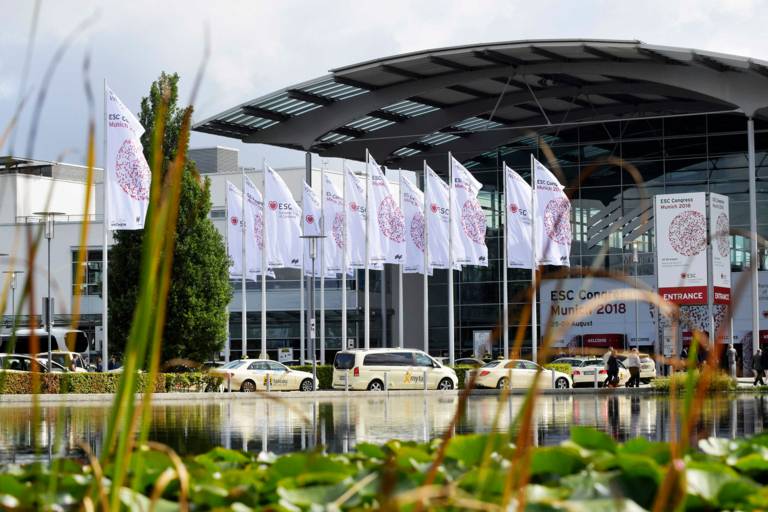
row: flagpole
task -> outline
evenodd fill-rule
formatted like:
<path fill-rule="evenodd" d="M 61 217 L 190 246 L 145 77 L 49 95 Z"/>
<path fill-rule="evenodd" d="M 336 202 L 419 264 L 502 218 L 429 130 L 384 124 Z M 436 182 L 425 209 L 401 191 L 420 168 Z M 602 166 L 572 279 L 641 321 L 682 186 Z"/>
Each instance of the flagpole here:
<path fill-rule="evenodd" d="M 428 177 L 427 164 L 425 159 L 423 162 L 423 169 L 424 209 L 424 265 L 423 288 L 423 343 L 425 352 L 429 354 L 429 321 L 428 316 L 429 310 L 428 287 L 429 253 L 428 212 L 427 189 Z"/>
<path fill-rule="evenodd" d="M 537 330 L 538 324 L 538 310 L 537 306 L 538 284 L 536 278 L 537 269 L 536 232 L 536 187 L 534 157 L 531 152 L 530 159 L 531 166 L 532 210 L 532 254 L 531 277 L 532 294 L 531 307 L 531 321 L 532 343 L 532 360 L 537 363 L 538 341 L 538 334 Z"/>
<path fill-rule="evenodd" d="M 509 359 L 509 315 L 508 292 L 508 222 L 508 200 L 506 184 L 507 182 L 507 173 L 506 164 L 502 164 L 503 193 L 504 199 L 503 206 L 504 210 L 503 223 L 503 269 L 502 276 L 503 288 L 502 292 L 503 304 L 503 358 Z"/>
<path fill-rule="evenodd" d="M 267 300 L 266 291 L 267 255 L 267 243 L 268 237 L 266 225 L 267 203 L 267 170 L 266 159 L 264 158 L 262 167 L 263 179 L 262 224 L 262 239 L 264 242 L 261 257 L 261 344 L 260 359 L 267 359 L 267 309 L 266 304 Z"/>
<path fill-rule="evenodd" d="M 401 263 L 398 267 L 398 344 L 398 348 L 403 348 L 404 344 L 403 340 L 404 336 L 403 302 L 403 263 L 401 259 Z M 398 170 L 399 191 L 398 204 L 402 212 L 402 170 Z"/>
<path fill-rule="evenodd" d="M 367 351 L 370 347 L 370 296 L 369 255 L 370 223 L 369 192 L 369 169 L 370 153 L 366 148 L 366 169 L 365 178 L 366 182 L 365 197 L 366 218 L 365 249 L 364 276 L 365 293 L 364 294 L 364 347 Z"/>
<path fill-rule="evenodd" d="M 347 213 L 346 190 L 347 185 L 346 166 L 344 159 L 342 165 L 343 187 L 342 191 L 343 213 L 343 233 L 342 237 L 343 243 L 342 266 L 341 288 L 342 292 L 341 299 L 341 345 L 340 347 L 342 351 L 347 348 L 347 268 L 348 264 L 347 255 L 348 248 L 347 235 Z"/>
<path fill-rule="evenodd" d="M 228 206 L 228 198 L 229 192 L 228 187 L 225 190 L 225 206 L 226 218 L 224 231 L 225 239 L 225 246 L 227 249 L 227 256 L 230 258 L 228 236 L 229 213 Z M 231 337 L 229 322 L 230 317 L 229 304 L 227 306 L 227 321 L 226 325 L 227 329 L 227 335 L 225 343 L 225 349 L 224 353 L 225 363 L 230 362 L 230 335 Z M 231 277 L 231 273 L 230 275 L 227 277 Z"/>
<path fill-rule="evenodd" d="M 453 367 L 455 359 L 454 349 L 455 345 L 454 332 L 454 272 L 453 265 L 454 261 L 453 240 L 453 206 L 452 202 L 453 198 L 453 186 L 452 155 L 449 151 L 448 157 L 449 201 L 449 241 L 448 246 L 449 254 L 448 263 L 449 261 L 448 276 L 448 324 L 449 328 L 448 337 L 449 365 Z"/>
<path fill-rule="evenodd" d="M 242 312 L 241 317 L 242 355 L 243 359 L 247 357 L 247 308 L 246 285 L 247 260 L 246 247 L 246 230 L 245 207 L 245 203 L 247 199 L 245 178 L 245 169 L 241 167 L 242 195 L 241 210 L 240 214 L 241 226 L 241 236 L 242 240 L 241 247 L 242 251 L 241 278 L 241 308 Z"/>
<path fill-rule="evenodd" d="M 325 365 L 325 279 L 326 269 L 325 252 L 326 244 L 324 238 L 319 240 L 321 245 L 320 260 L 320 316 L 320 364 Z M 325 162 L 323 161 L 321 165 L 320 187 L 321 203 L 321 217 L 320 221 L 321 235 L 325 236 Z"/>
<path fill-rule="evenodd" d="M 102 371 L 106 372 L 108 369 L 108 232 L 109 228 L 108 221 L 108 171 L 109 167 L 108 163 L 107 144 L 108 121 L 107 104 L 107 82 L 105 77 L 103 83 L 104 123 L 103 144 L 104 160 L 102 185 L 103 187 L 103 236 L 102 259 Z"/>

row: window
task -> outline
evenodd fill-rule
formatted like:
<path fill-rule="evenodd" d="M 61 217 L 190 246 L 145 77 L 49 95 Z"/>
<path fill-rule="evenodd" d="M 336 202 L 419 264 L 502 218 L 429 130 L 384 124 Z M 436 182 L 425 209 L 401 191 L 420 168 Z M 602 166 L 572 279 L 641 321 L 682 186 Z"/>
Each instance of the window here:
<path fill-rule="evenodd" d="M 351 369 L 354 367 L 355 359 L 355 355 L 351 353 L 344 353 L 340 352 L 336 354 L 334 361 L 334 366 L 336 369 L 345 370 Z"/>
<path fill-rule="evenodd" d="M 413 364 L 413 359 L 411 353 L 405 352 L 395 352 L 393 353 L 388 353 L 370 354 L 365 356 L 364 361 L 364 366 L 409 366 Z"/>
<path fill-rule="evenodd" d="M 85 256 L 85 260 L 81 262 L 78 261 L 78 250 L 72 250 L 72 291 L 73 295 L 100 296 L 102 287 L 102 250 L 87 250 Z M 83 269 L 82 281 L 79 287 L 77 285 L 77 279 L 78 265 L 82 265 Z"/>
<path fill-rule="evenodd" d="M 224 369 L 236 369 L 244 365 L 246 361 L 240 360 L 234 360 L 236 361 L 231 361 L 227 363 L 220 368 Z"/>
<path fill-rule="evenodd" d="M 248 368 L 248 370 L 261 371 L 265 371 L 269 370 L 269 367 L 267 363 L 262 361 L 258 361 L 251 363 L 251 364 Z"/>
<path fill-rule="evenodd" d="M 425 367 L 434 367 L 433 362 L 431 358 L 424 354 L 420 353 L 414 353 L 415 363 L 416 366 Z"/>
<path fill-rule="evenodd" d="M 283 372 L 287 371 L 287 368 L 283 365 L 277 362 L 271 361 L 265 363 L 267 364 L 269 370 Z"/>

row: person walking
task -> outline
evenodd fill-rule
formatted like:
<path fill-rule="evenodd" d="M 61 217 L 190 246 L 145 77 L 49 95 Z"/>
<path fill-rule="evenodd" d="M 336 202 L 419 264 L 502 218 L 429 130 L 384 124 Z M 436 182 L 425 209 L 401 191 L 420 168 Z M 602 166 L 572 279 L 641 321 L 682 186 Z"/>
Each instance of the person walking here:
<path fill-rule="evenodd" d="M 618 360 L 615 355 L 612 349 L 610 353 L 607 364 L 607 377 L 606 381 L 607 385 L 612 387 L 616 387 L 619 381 L 619 365 Z"/>
<path fill-rule="evenodd" d="M 732 378 L 736 380 L 737 369 L 736 371 L 737 365 L 737 352 L 732 343 L 728 345 L 726 353 L 729 372 Z"/>
<path fill-rule="evenodd" d="M 761 386 L 765 385 L 763 379 L 763 372 L 764 370 L 762 362 L 762 350 L 758 349 L 754 355 L 752 361 L 752 367 L 755 377 L 753 384 L 754 386 L 761 385 Z"/>
<path fill-rule="evenodd" d="M 764 372 L 768 372 L 768 350 L 764 351 L 762 351 L 761 360 L 762 367 Z"/>
<path fill-rule="evenodd" d="M 640 359 L 637 347 L 632 349 L 626 360 L 626 365 L 629 370 L 630 374 L 630 379 L 626 382 L 626 387 L 639 387 L 640 383 Z"/>

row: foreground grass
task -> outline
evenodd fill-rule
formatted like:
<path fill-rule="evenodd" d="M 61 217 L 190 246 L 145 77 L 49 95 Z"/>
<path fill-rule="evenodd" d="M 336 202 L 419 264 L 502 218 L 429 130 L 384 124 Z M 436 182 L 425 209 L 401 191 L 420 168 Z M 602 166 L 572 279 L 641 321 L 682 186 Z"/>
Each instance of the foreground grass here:
<path fill-rule="evenodd" d="M 182 461 L 167 448 L 149 443 L 135 452 L 128 475 L 140 475 L 133 490 L 126 487 L 118 492 L 123 508 L 147 510 L 322 510 L 399 509 L 425 506 L 432 510 L 498 510 L 516 471 L 512 463 L 516 451 L 503 434 L 456 436 L 449 441 L 432 486 L 422 486 L 428 469 L 436 459 L 440 440 L 426 444 L 391 441 L 382 446 L 362 443 L 350 454 L 329 455 L 318 452 L 302 452 L 278 456 L 234 451 L 221 448 Z M 552 511 L 650 510 L 656 506 L 658 510 L 762 510 L 768 507 L 768 459 L 763 455 L 768 449 L 768 434 L 739 441 L 713 438 L 700 441 L 698 450 L 675 460 L 668 444 L 636 439 L 619 445 L 607 435 L 589 428 L 574 427 L 571 439 L 558 446 L 534 448 L 530 462 L 530 477 L 522 493 L 512 493 L 515 509 L 523 497 L 525 510 Z M 88 492 L 95 484 L 102 499 L 109 493 L 111 466 L 104 467 L 105 478 L 98 479 L 101 469 L 94 458 L 92 466 L 71 460 L 61 462 L 55 473 L 43 464 L 4 467 L 0 473 L 0 509 L 37 510 L 51 507 L 68 510 L 91 510 L 94 505 Z M 673 490 L 664 503 L 656 503 L 658 491 L 670 474 L 676 475 Z"/>

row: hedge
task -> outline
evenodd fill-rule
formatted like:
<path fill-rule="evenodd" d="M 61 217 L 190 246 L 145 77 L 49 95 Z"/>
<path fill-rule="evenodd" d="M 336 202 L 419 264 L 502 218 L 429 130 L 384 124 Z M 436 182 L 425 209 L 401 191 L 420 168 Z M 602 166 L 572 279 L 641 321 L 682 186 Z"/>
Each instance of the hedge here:
<path fill-rule="evenodd" d="M 677 372 L 671 377 L 658 377 L 652 381 L 652 388 L 658 391 L 666 392 L 670 391 L 672 379 L 674 379 L 678 392 L 684 392 L 688 376 L 688 372 Z M 737 382 L 725 373 L 717 372 L 712 378 L 708 386 L 707 391 L 730 391 L 737 388 Z M 699 374 L 698 370 L 694 370 L 694 386 L 698 385 Z"/>
<path fill-rule="evenodd" d="M 55 374 L 40 374 L 41 383 L 40 392 L 48 394 L 62 394 L 66 393 L 81 394 L 89 394 L 112 393 L 116 392 L 122 374 L 116 373 L 55 373 Z M 206 373 L 181 373 L 177 374 L 157 374 L 152 389 L 154 393 L 173 392 L 215 391 L 222 381 L 221 377 Z M 32 374 L 26 373 L 0 372 L 0 393 L 7 394 L 27 394 L 32 393 Z M 140 391 L 145 391 L 150 387 L 146 374 L 139 374 Z"/>

